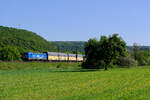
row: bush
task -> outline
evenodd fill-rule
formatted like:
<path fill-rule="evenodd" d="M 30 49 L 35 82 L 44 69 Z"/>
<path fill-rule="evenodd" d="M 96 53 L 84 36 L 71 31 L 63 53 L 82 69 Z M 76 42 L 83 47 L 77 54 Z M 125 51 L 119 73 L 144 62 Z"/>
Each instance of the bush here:
<path fill-rule="evenodd" d="M 21 60 L 21 55 L 18 49 L 14 47 L 8 46 L 6 47 L 4 47 L 0 49 L 0 60 L 5 61 L 16 61 Z"/>
<path fill-rule="evenodd" d="M 138 64 L 138 62 L 131 57 L 129 56 L 125 57 L 123 57 L 119 58 L 119 66 L 123 66 L 126 67 L 124 66 L 130 67 L 139 65 Z"/>
<path fill-rule="evenodd" d="M 142 52 L 139 52 L 137 59 L 139 65 L 141 66 L 148 65 L 148 59 L 144 54 L 144 52 L 140 51 Z"/>

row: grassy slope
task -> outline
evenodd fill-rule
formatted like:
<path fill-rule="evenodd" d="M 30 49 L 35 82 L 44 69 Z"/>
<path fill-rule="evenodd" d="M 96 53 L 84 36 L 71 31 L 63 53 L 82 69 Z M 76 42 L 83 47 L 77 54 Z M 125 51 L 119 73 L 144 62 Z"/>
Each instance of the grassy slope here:
<path fill-rule="evenodd" d="M 53 66 L 49 63 L 41 63 L 37 64 L 33 63 L 22 63 L 24 64 L 17 63 L 16 66 L 30 66 L 31 68 L 28 67 L 21 70 L 1 70 L 0 73 L 0 99 L 5 100 L 149 100 L 150 94 L 150 68 L 146 67 L 142 68 L 120 69 L 111 69 L 108 71 L 102 71 L 104 70 L 96 71 L 86 71 L 80 70 L 76 67 L 77 68 L 69 68 L 72 66 L 76 66 L 79 64 L 61 64 L 60 66 L 64 68 L 56 68 L 57 64 L 58 63 L 53 63 Z M 13 64 L 9 62 L 9 66 L 13 66 Z M 4 63 L 1 63 L 0 66 L 4 66 Z M 5 66 L 7 66 L 7 63 L 5 63 Z M 46 68 L 41 68 L 44 67 Z"/>

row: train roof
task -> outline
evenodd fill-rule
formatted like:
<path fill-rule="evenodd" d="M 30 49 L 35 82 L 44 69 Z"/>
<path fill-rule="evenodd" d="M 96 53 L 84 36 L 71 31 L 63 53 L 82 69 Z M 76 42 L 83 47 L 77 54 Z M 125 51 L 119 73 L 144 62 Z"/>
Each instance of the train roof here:
<path fill-rule="evenodd" d="M 69 56 L 74 57 L 76 57 L 76 54 L 69 54 Z"/>
<path fill-rule="evenodd" d="M 84 55 L 79 54 L 78 57 L 83 57 Z"/>
<path fill-rule="evenodd" d="M 56 52 L 47 52 L 48 55 L 57 56 L 59 54 Z"/>
<path fill-rule="evenodd" d="M 57 55 L 62 56 L 67 56 L 67 54 L 65 53 L 51 52 L 47 52 L 48 55 L 55 56 L 59 56 Z"/>
<path fill-rule="evenodd" d="M 52 52 L 47 52 L 48 55 L 55 56 L 59 56 L 57 55 L 62 56 L 68 56 L 68 55 L 72 57 L 76 57 L 76 54 L 72 54 L 68 53 L 70 54 L 64 53 Z M 78 54 L 78 57 L 83 57 L 85 55 Z"/>
<path fill-rule="evenodd" d="M 24 52 L 24 54 L 46 54 L 44 53 L 40 53 L 28 52 Z"/>

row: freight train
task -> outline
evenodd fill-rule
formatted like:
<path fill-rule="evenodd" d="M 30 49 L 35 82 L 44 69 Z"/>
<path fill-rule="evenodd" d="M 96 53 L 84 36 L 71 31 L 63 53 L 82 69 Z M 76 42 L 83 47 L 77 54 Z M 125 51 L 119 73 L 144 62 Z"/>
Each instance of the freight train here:
<path fill-rule="evenodd" d="M 53 52 L 49 52 L 39 53 L 25 52 L 23 56 L 23 60 L 28 61 L 45 61 L 60 62 L 82 62 L 84 59 L 84 55 L 78 54 L 63 53 Z"/>

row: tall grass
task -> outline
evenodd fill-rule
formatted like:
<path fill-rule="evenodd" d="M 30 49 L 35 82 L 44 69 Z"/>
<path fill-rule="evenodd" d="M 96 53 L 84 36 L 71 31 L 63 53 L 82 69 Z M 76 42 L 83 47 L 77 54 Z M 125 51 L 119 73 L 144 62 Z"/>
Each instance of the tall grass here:
<path fill-rule="evenodd" d="M 110 69 L 107 71 L 102 70 L 92 71 L 84 70 L 80 69 L 79 64 L 75 63 L 64 63 L 61 65 L 60 63 L 1 63 L 0 66 L 4 65 L 4 64 L 12 66 L 12 65 L 16 65 L 15 69 L 11 70 L 10 69 L 0 70 L 0 100 L 149 100 L 150 94 L 150 68 L 148 67 L 123 68 L 120 68 Z M 18 70 L 18 66 L 22 67 L 24 68 Z M 58 64 L 60 64 L 61 67 L 57 67 Z"/>
<path fill-rule="evenodd" d="M 0 62 L 0 70 L 13 70 L 18 69 L 16 70 L 29 69 L 40 69 L 55 68 L 73 68 L 80 67 L 81 63 L 69 62 Z"/>

